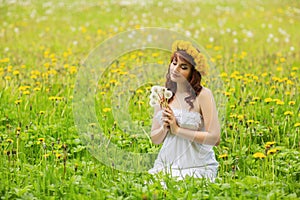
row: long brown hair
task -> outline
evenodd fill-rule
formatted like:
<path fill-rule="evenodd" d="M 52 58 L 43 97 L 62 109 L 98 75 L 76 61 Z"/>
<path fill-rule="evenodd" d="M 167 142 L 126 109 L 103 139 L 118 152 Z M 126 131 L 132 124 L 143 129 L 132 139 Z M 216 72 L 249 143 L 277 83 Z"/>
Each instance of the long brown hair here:
<path fill-rule="evenodd" d="M 202 77 L 200 73 L 200 72 L 195 69 L 195 64 L 192 57 L 189 55 L 184 51 L 176 51 L 178 52 L 174 52 L 171 58 L 167 74 L 166 75 L 166 80 L 165 87 L 172 91 L 173 95 L 169 100 L 168 103 L 172 102 L 174 98 L 174 96 L 177 90 L 177 83 L 172 81 L 170 75 L 170 65 L 174 58 L 175 59 L 179 60 L 177 59 L 179 58 L 185 62 L 189 63 L 192 66 L 190 74 L 188 80 L 189 84 L 187 86 L 189 96 L 185 98 L 185 101 L 190 105 L 190 109 L 194 108 L 193 101 L 198 96 L 202 89 L 201 82 Z"/>

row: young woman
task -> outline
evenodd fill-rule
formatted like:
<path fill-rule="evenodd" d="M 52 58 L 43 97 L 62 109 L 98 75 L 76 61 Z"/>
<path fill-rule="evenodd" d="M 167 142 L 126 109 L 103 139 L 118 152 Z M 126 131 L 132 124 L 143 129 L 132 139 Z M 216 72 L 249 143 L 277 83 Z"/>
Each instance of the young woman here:
<path fill-rule="evenodd" d="M 172 52 L 171 60 L 166 77 L 166 88 L 172 91 L 173 95 L 168 102 L 168 106 L 162 108 L 158 106 L 155 107 L 154 115 L 151 133 L 152 142 L 156 144 L 163 144 L 156 160 L 153 168 L 148 171 L 153 174 L 163 171 L 181 179 L 188 175 L 200 178 L 208 178 L 213 182 L 217 174 L 218 165 L 212 147 L 219 144 L 220 140 L 220 126 L 218 120 L 218 114 L 212 92 L 208 88 L 201 86 L 201 77 L 205 74 L 207 67 L 204 55 L 189 42 L 181 41 L 175 41 L 172 46 Z"/>

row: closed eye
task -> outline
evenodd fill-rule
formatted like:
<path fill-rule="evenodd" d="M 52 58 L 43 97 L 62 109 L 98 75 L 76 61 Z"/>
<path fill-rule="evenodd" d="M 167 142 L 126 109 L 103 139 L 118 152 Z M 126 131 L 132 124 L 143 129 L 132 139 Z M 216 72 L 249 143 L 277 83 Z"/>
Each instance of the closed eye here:
<path fill-rule="evenodd" d="M 184 64 L 180 66 L 182 67 L 181 68 L 185 70 L 189 68 L 186 66 L 188 65 Z"/>

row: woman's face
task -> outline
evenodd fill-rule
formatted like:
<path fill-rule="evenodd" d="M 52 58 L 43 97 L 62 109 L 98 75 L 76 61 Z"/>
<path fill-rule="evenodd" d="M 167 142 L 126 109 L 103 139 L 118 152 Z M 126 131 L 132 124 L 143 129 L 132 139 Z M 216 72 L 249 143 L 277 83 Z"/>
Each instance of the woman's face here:
<path fill-rule="evenodd" d="M 188 63 L 183 60 L 178 56 L 174 56 L 174 57 L 170 65 L 170 77 L 173 82 L 180 83 L 185 82 L 189 80 L 189 78 L 192 68 L 191 64 Z"/>

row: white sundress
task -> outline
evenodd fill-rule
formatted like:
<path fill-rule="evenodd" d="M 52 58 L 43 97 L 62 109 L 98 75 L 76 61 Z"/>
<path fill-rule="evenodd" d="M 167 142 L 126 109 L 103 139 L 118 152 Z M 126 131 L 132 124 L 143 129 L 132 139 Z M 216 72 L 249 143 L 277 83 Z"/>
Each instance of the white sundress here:
<path fill-rule="evenodd" d="M 151 174 L 155 174 L 161 171 L 171 174 L 172 177 L 176 177 L 182 179 L 186 176 L 192 176 L 198 178 L 206 178 L 213 182 L 214 182 L 215 178 L 217 175 L 218 165 L 219 165 L 215 158 L 215 155 L 213 150 L 213 146 L 209 145 L 201 144 L 176 136 L 168 132 L 157 158 L 154 163 L 154 167 L 148 171 Z M 204 125 L 203 119 L 200 113 L 192 111 L 192 112 L 186 110 L 176 109 L 172 108 L 173 111 L 178 124 L 180 127 L 195 130 L 205 130 Z M 162 110 L 156 114 L 155 118 L 162 124 Z"/>

